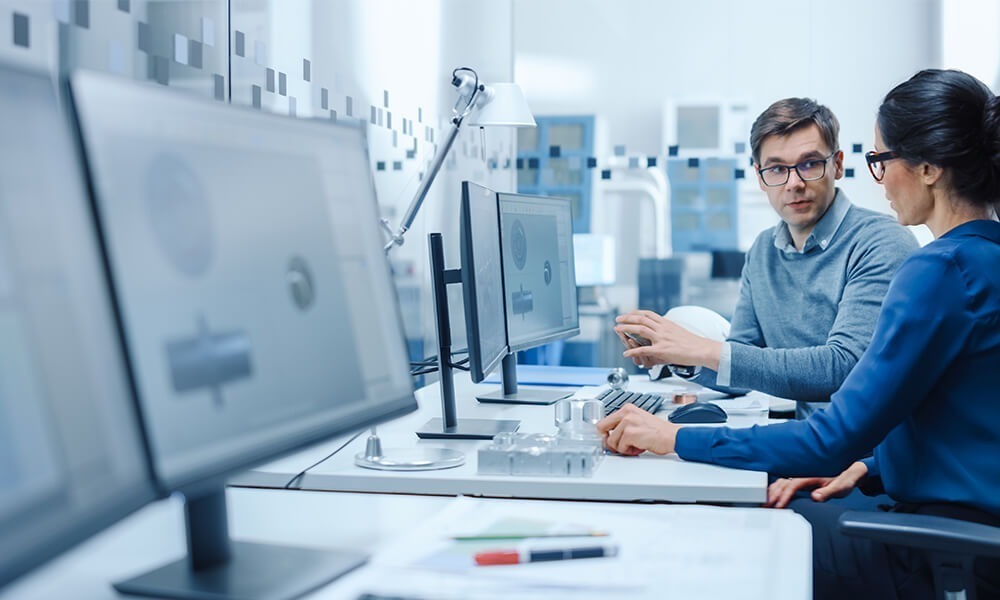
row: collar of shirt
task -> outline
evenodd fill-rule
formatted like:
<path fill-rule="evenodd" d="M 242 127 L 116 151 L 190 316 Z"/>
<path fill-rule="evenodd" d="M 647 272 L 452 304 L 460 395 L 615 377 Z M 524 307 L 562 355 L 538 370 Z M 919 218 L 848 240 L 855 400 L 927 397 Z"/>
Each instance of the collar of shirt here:
<path fill-rule="evenodd" d="M 790 232 L 786 223 L 782 221 L 774 230 L 774 246 L 781 251 L 786 253 L 805 254 L 817 249 L 822 252 L 829 246 L 836 232 L 843 221 L 851 205 L 845 194 L 840 189 L 836 188 L 834 201 L 823 216 L 816 224 L 804 244 L 801 252 L 795 248 Z"/>
<path fill-rule="evenodd" d="M 1000 245 L 1000 223 L 993 220 L 974 220 L 955 227 L 943 234 L 941 237 L 946 238 L 962 236 L 975 236 L 982 237 Z"/>

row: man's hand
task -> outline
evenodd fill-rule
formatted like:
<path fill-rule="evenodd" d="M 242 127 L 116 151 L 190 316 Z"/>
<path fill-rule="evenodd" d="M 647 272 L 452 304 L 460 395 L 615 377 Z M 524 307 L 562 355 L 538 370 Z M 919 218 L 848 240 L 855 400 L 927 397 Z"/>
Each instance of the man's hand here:
<path fill-rule="evenodd" d="M 619 330 L 616 326 L 614 330 L 617 335 L 627 350 L 638 348 L 642 346 Z M 649 369 L 658 364 L 662 364 L 650 359 L 639 357 L 632 357 L 633 363 L 640 368 Z"/>
<path fill-rule="evenodd" d="M 602 434 L 606 447 L 620 454 L 634 456 L 646 451 L 658 454 L 667 454 L 674 451 L 676 433 L 679 427 L 655 416 L 631 404 L 625 404 L 622 408 L 597 423 L 598 432 Z"/>
<path fill-rule="evenodd" d="M 624 353 L 625 357 L 630 358 L 638 365 L 646 369 L 657 364 L 674 364 L 700 366 L 717 369 L 721 350 L 721 343 L 692 333 L 671 320 L 651 311 L 645 310 L 637 310 L 617 317 L 615 331 L 627 349 Z M 639 335 L 651 341 L 650 346 L 641 346 L 626 336 L 626 332 Z"/>
<path fill-rule="evenodd" d="M 844 497 L 850 493 L 861 479 L 867 475 L 867 466 L 860 462 L 855 462 L 839 475 L 833 478 L 816 477 L 802 478 L 783 478 L 777 480 L 769 486 L 767 500 L 764 507 L 784 508 L 799 490 L 812 489 L 811 497 L 814 501 L 822 502 L 830 498 Z"/>

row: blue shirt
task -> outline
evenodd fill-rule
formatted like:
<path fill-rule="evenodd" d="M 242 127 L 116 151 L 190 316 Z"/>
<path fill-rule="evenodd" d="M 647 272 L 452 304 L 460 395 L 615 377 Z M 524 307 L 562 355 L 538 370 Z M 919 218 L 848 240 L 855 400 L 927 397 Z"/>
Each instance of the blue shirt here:
<path fill-rule="evenodd" d="M 807 420 L 745 429 L 685 428 L 678 432 L 675 449 L 683 459 L 764 471 L 785 476 L 832 476 L 873 451 L 867 462 L 870 477 L 880 478 L 886 493 L 900 502 L 959 502 L 1000 515 L 1000 301 L 1000 222 L 975 220 L 957 227 L 915 253 L 902 265 L 889 288 L 871 344 L 826 409 L 814 413 Z"/>
<path fill-rule="evenodd" d="M 890 216 L 852 205 L 839 188 L 833 202 L 813 229 L 800 251 L 794 248 L 787 225 L 783 223 L 760 234 L 747 255 L 738 302 L 734 312 L 728 341 L 723 347 L 718 376 L 705 368 L 695 382 L 718 389 L 748 388 L 799 401 L 797 413 L 800 419 L 825 406 L 869 345 L 883 300 L 896 269 L 919 247 L 913 235 Z"/>

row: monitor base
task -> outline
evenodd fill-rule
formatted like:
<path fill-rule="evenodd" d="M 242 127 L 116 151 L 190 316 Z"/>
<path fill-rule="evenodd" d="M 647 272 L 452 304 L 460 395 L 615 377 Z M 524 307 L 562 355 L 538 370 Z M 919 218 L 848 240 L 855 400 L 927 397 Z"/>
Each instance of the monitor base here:
<path fill-rule="evenodd" d="M 422 439 L 482 439 L 489 440 L 499 433 L 516 431 L 520 425 L 520 420 L 466 419 L 457 419 L 457 425 L 445 428 L 442 418 L 432 418 L 415 433 Z"/>
<path fill-rule="evenodd" d="M 134 595 L 186 599 L 223 598 L 243 598 L 280 599 L 300 597 L 367 563 L 368 557 L 362 554 L 278 546 L 243 542 L 231 542 L 231 558 L 226 562 L 196 571 L 192 569 L 189 556 L 128 580 L 113 584 L 119 593 Z"/>
<path fill-rule="evenodd" d="M 476 400 L 482 403 L 517 404 L 540 405 L 550 405 L 561 399 L 568 398 L 574 394 L 577 389 L 557 388 L 535 388 L 519 386 L 514 394 L 504 394 L 502 388 L 480 396 L 476 396 Z"/>

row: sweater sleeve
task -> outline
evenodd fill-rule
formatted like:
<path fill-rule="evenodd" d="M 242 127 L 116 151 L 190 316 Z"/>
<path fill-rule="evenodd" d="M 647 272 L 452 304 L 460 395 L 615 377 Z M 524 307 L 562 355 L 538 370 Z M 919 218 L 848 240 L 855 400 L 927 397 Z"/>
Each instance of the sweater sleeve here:
<path fill-rule="evenodd" d="M 742 395 L 749 392 L 750 388 L 732 387 L 731 382 L 732 347 L 738 344 L 764 345 L 763 334 L 753 309 L 752 286 L 745 267 L 741 276 L 739 296 L 730 325 L 730 331 L 727 342 L 723 344 L 723 352 L 729 354 L 725 361 L 720 356 L 720 371 L 726 370 L 724 375 L 708 368 L 703 368 L 693 381 L 705 387 L 732 395 Z M 751 254 L 756 250 L 757 243 L 751 250 Z"/>
<path fill-rule="evenodd" d="M 781 397 L 813 402 L 827 402 L 857 363 L 871 338 L 882 302 L 894 273 L 917 246 L 910 232 L 893 226 L 868 233 L 873 240 L 858 251 L 848 266 L 849 272 L 833 325 L 824 345 L 798 348 L 768 348 L 752 341 L 732 344 L 730 386 L 750 388 Z"/>
<path fill-rule="evenodd" d="M 933 253 L 922 253 L 907 261 L 890 287 L 871 345 L 825 410 L 816 412 L 806 420 L 743 429 L 691 427 L 681 429 L 677 434 L 675 450 L 683 459 L 764 471 L 783 476 L 833 476 L 868 453 L 896 426 L 904 421 L 924 401 L 927 393 L 960 352 L 974 325 L 965 308 L 965 285 L 959 270 L 949 257 Z"/>

